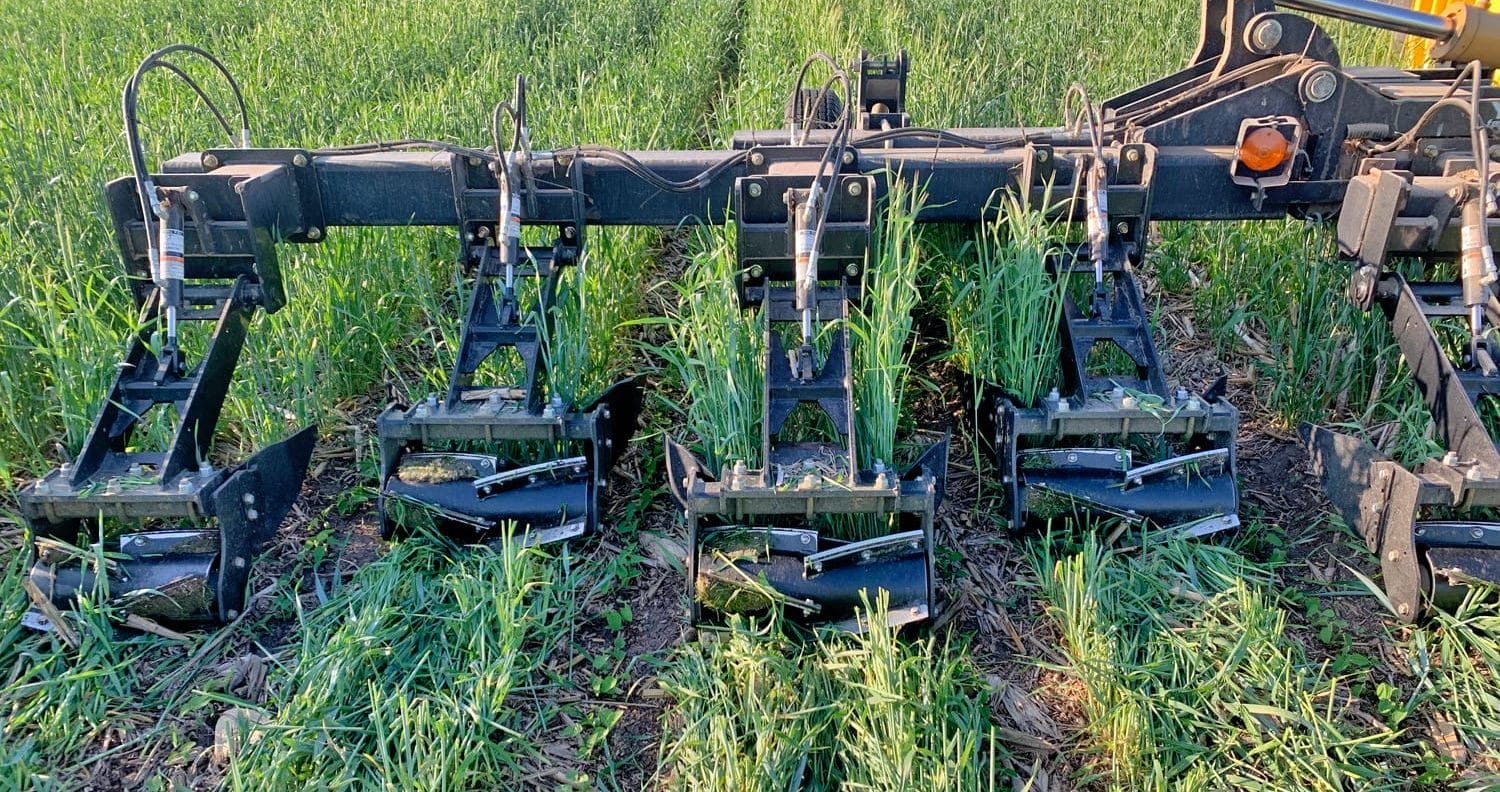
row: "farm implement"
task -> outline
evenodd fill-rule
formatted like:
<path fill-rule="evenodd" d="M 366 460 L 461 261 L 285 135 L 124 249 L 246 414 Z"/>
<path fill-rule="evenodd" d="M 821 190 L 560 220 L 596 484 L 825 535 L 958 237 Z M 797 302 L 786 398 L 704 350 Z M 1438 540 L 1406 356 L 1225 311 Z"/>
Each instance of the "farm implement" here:
<path fill-rule="evenodd" d="M 889 591 L 893 620 L 918 622 L 934 613 L 934 519 L 945 493 L 948 439 L 918 445 L 906 460 L 859 464 L 849 316 L 861 303 L 880 209 L 899 181 L 925 193 L 915 223 L 972 224 L 995 216 L 1005 195 L 1078 229 L 1047 259 L 1047 274 L 1063 288 L 1058 388 L 1026 400 L 1007 382 L 985 382 L 975 417 L 1017 526 L 1057 519 L 1120 519 L 1197 537 L 1239 525 L 1235 446 L 1240 420 L 1219 382 L 1171 383 L 1156 347 L 1136 271 L 1146 257 L 1150 222 L 1337 217 L 1338 249 L 1351 268 L 1350 298 L 1387 316 L 1449 453 L 1410 471 L 1349 434 L 1306 426 L 1307 444 L 1334 504 L 1382 560 L 1386 589 L 1401 618 L 1413 619 L 1467 581 L 1500 579 L 1500 524 L 1478 518 L 1500 502 L 1500 455 L 1479 414 L 1480 397 L 1500 394 L 1493 329 L 1500 316 L 1491 243 L 1497 225 L 1487 132 L 1497 113 L 1490 69 L 1500 62 L 1500 18 L 1460 5 L 1438 16 L 1361 0 L 1205 0 L 1198 49 L 1184 70 L 1098 103 L 1076 88 L 1063 127 L 937 128 L 915 125 L 907 108 L 907 56 L 810 60 L 797 81 L 782 128 L 737 132 L 725 149 L 625 151 L 604 145 L 532 148 L 523 83 L 495 110 L 492 148 L 413 139 L 323 149 L 257 148 L 225 122 L 236 145 L 182 155 L 146 171 L 131 110 L 140 72 L 127 88 L 126 117 L 135 175 L 110 183 L 108 204 L 143 323 L 79 458 L 22 489 L 19 502 L 35 536 L 34 588 L 61 605 L 106 570 L 111 597 L 158 619 L 231 619 L 242 608 L 247 563 L 289 509 L 312 452 L 310 429 L 222 471 L 207 465 L 214 427 L 252 312 L 284 307 L 277 246 L 320 243 L 338 226 L 439 226 L 457 230 L 459 260 L 472 285 L 447 392 L 389 408 L 379 417 L 381 526 L 392 537 L 422 519 L 467 542 L 519 532 L 531 541 L 569 540 L 599 528 L 610 470 L 635 432 L 645 383 L 627 378 L 585 404 L 572 404 L 549 384 L 553 306 L 561 272 L 585 260 L 589 231 L 610 226 L 733 226 L 738 307 L 765 316 L 759 462 L 731 460 L 714 470 L 687 444 L 665 439 L 667 486 L 687 517 L 687 591 L 695 624 L 774 607 L 807 622 L 848 623 L 865 592 Z M 1330 16 L 1432 40 L 1431 69 L 1344 69 L 1332 39 L 1307 14 Z M 131 449 L 131 429 L 152 404 L 173 404 L 179 420 L 168 451 L 152 457 Z M 145 524 L 104 557 L 79 547 L 99 517 Z M 178 322 L 215 322 L 205 353 L 191 366 L 177 336 Z M 208 54 L 178 46 L 157 52 L 141 67 L 177 69 L 171 58 Z M 508 379 L 482 373 L 495 356 L 511 358 Z M 834 528 L 854 522 L 873 527 L 857 540 Z"/>

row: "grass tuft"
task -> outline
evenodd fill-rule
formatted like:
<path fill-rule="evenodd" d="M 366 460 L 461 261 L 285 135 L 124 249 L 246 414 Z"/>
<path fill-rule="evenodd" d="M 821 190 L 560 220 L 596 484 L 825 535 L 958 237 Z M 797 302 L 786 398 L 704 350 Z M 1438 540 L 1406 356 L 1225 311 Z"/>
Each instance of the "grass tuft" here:
<path fill-rule="evenodd" d="M 992 737 L 986 689 L 961 641 L 899 635 L 897 628 L 887 627 L 884 598 L 867 611 L 866 631 L 856 635 L 826 631 L 809 640 L 782 630 L 778 623 L 760 624 L 736 619 L 731 627 L 702 642 L 681 647 L 660 683 L 676 702 L 665 725 L 659 779 L 664 789 L 780 791 L 804 787 L 862 790 L 996 789 L 1009 776 L 1000 763 L 1008 756 Z"/>
<path fill-rule="evenodd" d="M 1312 662 L 1288 632 L 1287 614 L 1267 589 L 1270 573 L 1223 546 L 1180 541 L 1128 550 L 1108 550 L 1090 535 L 1076 552 L 1059 553 L 1045 542 L 1032 552 L 1049 615 L 1059 628 L 1068 672 L 1085 685 L 1085 750 L 1092 758 L 1092 770 L 1113 787 L 1129 789 L 1402 789 L 1408 783 L 1403 774 L 1415 761 L 1398 732 L 1385 725 L 1360 718 L 1346 679 L 1329 674 L 1325 663 Z"/>
<path fill-rule="evenodd" d="M 961 250 L 948 278 L 942 280 L 947 299 L 953 358 L 976 379 L 999 387 L 1026 407 L 1034 404 L 1056 381 L 1060 348 L 1060 326 L 1066 281 L 1047 273 L 1047 257 L 1057 249 L 1054 225 L 1042 213 L 1031 211 L 1012 195 L 1001 199 L 998 217 L 982 224 L 975 241 Z"/>

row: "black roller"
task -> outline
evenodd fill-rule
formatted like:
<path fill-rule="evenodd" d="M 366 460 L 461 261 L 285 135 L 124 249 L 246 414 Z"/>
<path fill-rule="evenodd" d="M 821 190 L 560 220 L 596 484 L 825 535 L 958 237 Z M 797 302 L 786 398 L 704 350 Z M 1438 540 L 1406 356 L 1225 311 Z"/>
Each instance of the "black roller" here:
<path fill-rule="evenodd" d="M 698 577 L 694 585 L 696 602 L 705 612 L 719 615 L 763 613 L 770 610 L 775 600 L 783 603 L 783 614 L 800 621 L 822 624 L 852 622 L 858 612 L 877 600 L 881 589 L 889 594 L 889 612 L 893 621 L 914 621 L 927 616 L 930 585 L 927 556 L 920 541 L 831 560 L 819 569 L 809 569 L 808 562 L 812 555 L 773 544 L 746 551 L 704 550 L 697 559 Z M 825 550 L 849 545 L 840 542 L 813 543 Z"/>
<path fill-rule="evenodd" d="M 1232 476 L 1219 472 L 1201 475 L 1181 475 L 1149 480 L 1137 486 L 1123 482 L 1119 474 L 1103 474 L 1097 471 L 1056 469 L 1022 472 L 1020 492 L 1027 521 L 1040 522 L 1061 517 L 1079 518 L 1091 513 L 1142 519 L 1158 526 L 1171 526 L 1194 522 L 1215 516 L 1235 514 L 1237 509 L 1237 486 Z"/>
<path fill-rule="evenodd" d="M 492 532 L 514 525 L 517 532 L 541 532 L 577 523 L 580 534 L 589 509 L 589 482 L 586 472 L 573 472 L 557 477 L 539 477 L 534 481 L 504 488 L 482 497 L 476 489 L 476 476 L 462 476 L 444 481 L 405 479 L 400 472 L 387 480 L 382 494 L 387 500 L 386 511 L 394 510 L 389 498 L 424 510 L 457 538 L 475 541 L 491 537 Z M 423 454 L 429 459 L 439 455 Z"/>

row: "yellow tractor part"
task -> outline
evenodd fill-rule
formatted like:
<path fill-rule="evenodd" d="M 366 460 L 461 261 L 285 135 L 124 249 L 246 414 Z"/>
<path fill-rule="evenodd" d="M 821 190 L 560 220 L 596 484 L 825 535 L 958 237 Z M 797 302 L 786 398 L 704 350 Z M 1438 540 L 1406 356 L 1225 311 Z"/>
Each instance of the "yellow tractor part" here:
<path fill-rule="evenodd" d="M 1437 42 L 1420 36 L 1404 35 L 1402 45 L 1402 62 L 1406 68 L 1415 69 L 1425 68 L 1431 64 L 1430 52 Z M 1445 16 L 1450 7 L 1456 5 L 1452 0 L 1411 0 L 1410 5 L 1411 10 L 1438 16 Z M 1476 9 L 1489 10 L 1493 13 L 1500 13 L 1500 9 L 1490 10 L 1491 0 L 1481 0 L 1470 5 Z"/>

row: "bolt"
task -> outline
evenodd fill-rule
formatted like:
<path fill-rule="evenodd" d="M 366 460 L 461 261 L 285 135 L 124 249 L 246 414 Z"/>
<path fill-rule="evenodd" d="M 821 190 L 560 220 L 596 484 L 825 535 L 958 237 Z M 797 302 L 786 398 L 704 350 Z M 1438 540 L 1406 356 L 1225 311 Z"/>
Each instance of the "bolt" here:
<path fill-rule="evenodd" d="M 862 195 L 863 189 L 862 183 L 857 180 L 851 180 L 847 188 L 848 194 L 852 197 L 858 197 Z"/>
<path fill-rule="evenodd" d="M 202 159 L 202 163 L 205 168 L 212 169 L 219 167 L 220 162 L 217 156 L 213 154 L 205 154 Z"/>
<path fill-rule="evenodd" d="M 810 534 L 802 533 L 799 540 L 801 544 L 806 545 L 810 544 L 812 540 Z"/>
<path fill-rule="evenodd" d="M 1140 149 L 1132 147 L 1125 150 L 1124 155 L 1127 162 L 1135 163 L 1139 161 L 1141 157 Z"/>
<path fill-rule="evenodd" d="M 239 556 L 235 556 L 233 560 L 233 566 L 236 568 L 243 568 L 246 566 L 246 562 L 245 558 Z"/>
<path fill-rule="evenodd" d="M 1121 399 L 1121 408 L 1127 410 L 1133 410 L 1137 408 L 1138 404 L 1137 398 L 1133 396 L 1126 396 Z"/>
<path fill-rule="evenodd" d="M 1392 550 L 1387 553 L 1387 559 L 1393 562 L 1397 561 L 1400 557 L 1400 552 L 1396 550 Z"/>
<path fill-rule="evenodd" d="M 563 235 L 565 239 L 571 240 L 576 237 L 576 230 L 572 225 L 563 227 Z"/>
<path fill-rule="evenodd" d="M 814 561 L 811 565 L 812 570 L 815 572 L 822 572 L 823 568 L 823 565 L 821 561 Z"/>
<path fill-rule="evenodd" d="M 477 157 L 468 157 L 468 164 L 473 167 L 477 167 L 481 165 L 482 161 Z"/>
<path fill-rule="evenodd" d="M 851 150 L 844 150 L 841 160 L 844 165 L 852 165 L 855 161 L 855 153 Z"/>
<path fill-rule="evenodd" d="M 856 263 L 851 263 L 847 265 L 845 270 L 848 277 L 856 277 L 859 273 L 859 265 Z"/>
<path fill-rule="evenodd" d="M 763 275 L 763 267 L 757 264 L 750 267 L 749 274 L 752 279 L 760 279 Z"/>
<path fill-rule="evenodd" d="M 188 202 L 196 202 L 200 200 L 200 195 L 195 191 L 191 190 L 186 193 L 186 198 Z"/>
<path fill-rule="evenodd" d="M 1115 227 L 1116 234 L 1120 236 L 1124 236 L 1128 234 L 1130 230 L 1130 225 L 1126 222 L 1122 221 L 1117 223 Z"/>
<path fill-rule="evenodd" d="M 757 198 L 761 197 L 763 190 L 761 183 L 757 181 L 751 181 L 747 187 L 747 193 L 752 198 Z"/>
<path fill-rule="evenodd" d="M 1437 146 L 1433 144 L 1428 144 L 1422 148 L 1422 155 L 1427 158 L 1431 159 L 1437 157 L 1439 153 L 1439 150 Z"/>
<path fill-rule="evenodd" d="M 1038 149 L 1036 152 L 1035 157 L 1038 162 L 1045 163 L 1050 159 L 1050 151 L 1047 149 Z"/>
<path fill-rule="evenodd" d="M 870 550 L 865 550 L 860 553 L 861 560 L 867 562 L 873 559 L 873 554 Z"/>
<path fill-rule="evenodd" d="M 1254 48 L 1263 53 L 1268 52 L 1279 44 L 1283 33 L 1281 24 L 1274 17 L 1262 21 L 1255 26 L 1251 33 L 1251 42 Z"/>
<path fill-rule="evenodd" d="M 233 620 L 239 617 L 239 611 L 232 609 L 226 611 L 226 615 L 229 620 Z"/>
<path fill-rule="evenodd" d="M 322 236 L 322 230 L 317 227 L 310 227 L 306 233 L 307 238 L 311 240 L 319 240 Z"/>
<path fill-rule="evenodd" d="M 246 505 L 252 505 L 256 502 L 256 498 L 254 494 L 247 492 L 242 497 L 242 502 Z"/>
<path fill-rule="evenodd" d="M 473 244 L 477 239 L 476 235 L 472 233 L 465 233 L 465 241 L 470 244 Z"/>
<path fill-rule="evenodd" d="M 1472 529 L 1470 533 L 1472 538 L 1476 539 L 1482 539 L 1484 534 L 1483 529 L 1477 527 Z"/>
<path fill-rule="evenodd" d="M 1067 454 L 1066 459 L 1069 464 L 1078 462 L 1078 455 L 1071 452 Z"/>
<path fill-rule="evenodd" d="M 1443 464 L 1449 466 L 1456 466 L 1460 463 L 1460 459 L 1458 453 L 1454 451 L 1448 451 L 1444 456 L 1442 460 Z"/>
<path fill-rule="evenodd" d="M 1304 83 L 1303 90 L 1305 100 L 1311 103 L 1320 103 L 1331 98 L 1337 90 L 1338 84 L 1338 78 L 1331 69 L 1320 69 L 1309 75 Z"/>
<path fill-rule="evenodd" d="M 304 154 L 298 153 L 291 159 L 295 167 L 305 167 L 308 163 L 308 159 Z"/>
<path fill-rule="evenodd" d="M 1426 530 L 1424 527 L 1419 526 L 1414 529 L 1414 535 L 1418 537 L 1424 537 Z"/>
<path fill-rule="evenodd" d="M 750 159 L 751 166 L 761 167 L 760 166 L 764 165 L 765 159 L 763 153 L 756 151 L 751 154 Z"/>
<path fill-rule="evenodd" d="M 1399 615 L 1403 617 L 1409 616 L 1411 612 L 1411 607 L 1409 603 L 1404 602 L 1399 604 L 1397 610 Z"/>
<path fill-rule="evenodd" d="M 260 516 L 257 509 L 251 508 L 245 511 L 246 519 L 253 522 L 258 520 Z"/>

